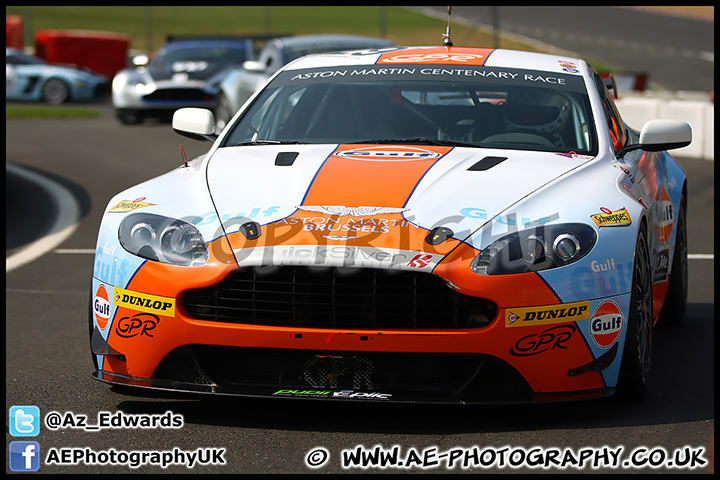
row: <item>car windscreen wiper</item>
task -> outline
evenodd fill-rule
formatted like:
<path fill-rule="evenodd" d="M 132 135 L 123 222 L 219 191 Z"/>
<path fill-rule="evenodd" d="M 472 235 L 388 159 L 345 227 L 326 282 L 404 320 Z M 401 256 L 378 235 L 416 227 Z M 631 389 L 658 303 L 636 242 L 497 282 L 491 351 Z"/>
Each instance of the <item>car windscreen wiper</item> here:
<path fill-rule="evenodd" d="M 298 141 L 292 140 L 266 140 L 260 139 L 262 140 L 257 140 L 245 142 L 241 142 L 234 145 L 235 146 L 241 146 L 262 145 L 274 145 L 297 144 L 305 144 L 305 142 Z"/>
<path fill-rule="evenodd" d="M 477 148 L 479 145 L 454 141 L 433 139 L 426 137 L 411 137 L 413 138 L 397 139 L 377 139 L 349 142 L 347 143 L 362 144 L 385 144 L 408 143 L 417 143 L 442 146 L 449 146 L 468 147 Z"/>

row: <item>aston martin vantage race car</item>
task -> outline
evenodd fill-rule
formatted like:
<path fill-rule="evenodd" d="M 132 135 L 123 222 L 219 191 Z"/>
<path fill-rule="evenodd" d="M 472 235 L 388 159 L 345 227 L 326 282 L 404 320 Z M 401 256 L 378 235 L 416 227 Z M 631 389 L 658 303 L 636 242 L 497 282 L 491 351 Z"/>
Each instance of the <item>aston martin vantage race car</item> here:
<path fill-rule="evenodd" d="M 220 83 L 216 110 L 214 111 L 216 124 L 219 130 L 226 125 L 229 120 L 253 93 L 259 88 L 280 68 L 294 59 L 313 53 L 322 53 L 343 50 L 353 50 L 390 47 L 396 45 L 386 39 L 352 35 L 321 34 L 286 36 L 269 40 L 261 49 L 256 60 L 246 61 L 242 66 L 229 70 Z"/>
<path fill-rule="evenodd" d="M 254 57 L 253 39 L 249 37 L 236 38 L 182 38 L 171 41 L 158 51 L 152 60 L 146 65 L 120 70 L 112 80 L 112 100 L 117 119 L 124 124 L 140 123 L 147 118 L 167 116 L 169 118 L 175 110 L 181 107 L 199 107 L 212 109 L 216 107 L 218 84 L 228 70 Z"/>
<path fill-rule="evenodd" d="M 176 110 L 172 127 L 182 135 L 213 142 L 207 153 L 113 197 L 105 208 L 96 246 L 89 324 L 95 379 L 112 384 L 210 394 L 393 402 L 518 402 L 598 397 L 620 389 L 638 396 L 648 389 L 654 323 L 682 319 L 687 296 L 686 174 L 666 151 L 691 143 L 690 125 L 676 120 L 650 120 L 638 133 L 624 123 L 603 78 L 583 59 L 507 50 L 445 46 L 393 48 L 312 55 L 297 59 L 280 70 L 247 102 L 218 136 L 211 111 L 195 108 Z"/>

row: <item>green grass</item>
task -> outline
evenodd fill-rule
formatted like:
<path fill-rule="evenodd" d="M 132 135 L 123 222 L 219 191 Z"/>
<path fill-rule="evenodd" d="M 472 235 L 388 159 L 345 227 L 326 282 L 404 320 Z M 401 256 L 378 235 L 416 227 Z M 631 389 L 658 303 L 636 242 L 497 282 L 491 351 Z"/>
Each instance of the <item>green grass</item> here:
<path fill-rule="evenodd" d="M 94 118 L 100 115 L 96 109 L 90 107 L 64 106 L 28 105 L 10 104 L 9 106 L 6 102 L 6 119 L 25 119 L 48 118 Z"/>
<path fill-rule="evenodd" d="M 400 45 L 442 45 L 442 34 L 446 32 L 447 21 L 430 17 L 401 7 L 357 6 L 214 6 L 207 7 L 159 6 L 6 6 L 6 14 L 23 16 L 23 36 L 25 45 L 35 47 L 35 32 L 48 29 L 69 30 L 89 30 L 119 33 L 129 37 L 131 49 L 151 51 L 164 46 L 168 35 L 228 35 L 259 34 L 268 35 L 328 33 L 351 34 L 384 37 Z M 34 105 L 6 104 L 6 119 L 37 118 L 71 118 L 99 116 L 98 112 L 89 107 L 66 106 L 56 107 Z M 456 46 L 492 47 L 496 43 L 491 35 L 453 23 L 452 33 Z M 532 47 L 505 39 L 499 39 L 498 47 L 535 51 Z"/>
<path fill-rule="evenodd" d="M 103 6 L 7 6 L 6 14 L 21 15 L 24 20 L 24 28 L 33 28 L 24 32 L 25 44 L 34 45 L 35 32 L 48 29 L 70 30 L 74 29 L 106 31 L 128 35 L 131 49 L 156 50 L 165 44 L 168 35 L 310 34 L 315 33 L 342 33 L 384 37 L 400 45 L 440 45 L 447 25 L 447 21 L 426 16 L 401 7 L 359 6 L 231 6 L 192 7 L 174 6 Z M 486 47 L 494 45 L 492 36 L 453 23 L 452 33 L 457 45 Z M 530 47 L 501 39 L 500 47 L 533 50 Z"/>

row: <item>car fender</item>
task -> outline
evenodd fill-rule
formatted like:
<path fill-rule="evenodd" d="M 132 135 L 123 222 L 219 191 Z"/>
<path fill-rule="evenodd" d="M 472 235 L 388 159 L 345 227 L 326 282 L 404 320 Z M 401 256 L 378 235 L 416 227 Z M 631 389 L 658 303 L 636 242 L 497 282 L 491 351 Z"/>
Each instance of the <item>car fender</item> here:
<path fill-rule="evenodd" d="M 224 229 L 216 214 L 205 184 L 205 165 L 200 158 L 190 162 L 188 167 L 182 167 L 128 189 L 116 195 L 109 201 L 102 219 L 96 248 L 95 277 L 106 283 L 123 288 L 135 288 L 145 292 L 151 291 L 171 295 L 177 293 L 177 285 L 173 285 L 172 276 L 192 271 L 196 273 L 206 267 L 210 269 L 236 263 L 227 254 Z M 125 251 L 118 239 L 118 229 L 123 219 L 136 212 L 151 213 L 181 220 L 193 225 L 201 234 L 210 252 L 210 259 L 203 267 L 183 267 L 148 261 Z M 136 279 L 140 269 L 152 270 L 157 277 L 152 287 Z M 167 284 L 159 287 L 158 283 L 163 284 L 165 278 Z M 196 283 L 190 278 L 189 285 Z M 108 269 L 107 264 L 116 267 Z"/>

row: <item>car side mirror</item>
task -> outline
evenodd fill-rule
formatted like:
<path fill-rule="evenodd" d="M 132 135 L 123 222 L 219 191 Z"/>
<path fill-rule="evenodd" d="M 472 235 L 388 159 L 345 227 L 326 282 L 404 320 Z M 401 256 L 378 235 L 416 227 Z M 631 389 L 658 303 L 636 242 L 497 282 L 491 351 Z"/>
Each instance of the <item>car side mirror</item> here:
<path fill-rule="evenodd" d="M 213 113 L 209 110 L 200 108 L 182 108 L 175 111 L 173 115 L 172 126 L 174 131 L 179 134 L 196 140 L 209 141 L 214 141 L 219 137 L 215 132 L 215 121 Z"/>
<path fill-rule="evenodd" d="M 625 147 L 618 152 L 618 158 L 622 157 L 628 152 L 634 150 L 641 149 L 645 151 L 655 152 L 680 148 L 690 145 L 692 141 L 692 130 L 690 126 L 687 122 L 677 120 L 661 119 L 655 119 L 649 121 L 644 124 L 640 132 L 639 143 Z"/>

